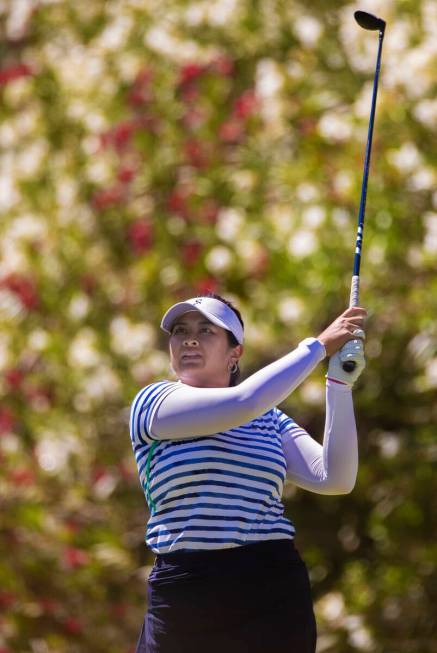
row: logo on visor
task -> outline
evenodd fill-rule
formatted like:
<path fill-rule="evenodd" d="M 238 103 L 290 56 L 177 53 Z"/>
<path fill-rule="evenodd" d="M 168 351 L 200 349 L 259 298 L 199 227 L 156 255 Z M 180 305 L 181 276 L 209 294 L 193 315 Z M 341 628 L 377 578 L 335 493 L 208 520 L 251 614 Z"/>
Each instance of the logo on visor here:
<path fill-rule="evenodd" d="M 202 302 L 202 298 L 199 298 L 194 301 L 194 305 L 199 304 L 203 303 Z"/>

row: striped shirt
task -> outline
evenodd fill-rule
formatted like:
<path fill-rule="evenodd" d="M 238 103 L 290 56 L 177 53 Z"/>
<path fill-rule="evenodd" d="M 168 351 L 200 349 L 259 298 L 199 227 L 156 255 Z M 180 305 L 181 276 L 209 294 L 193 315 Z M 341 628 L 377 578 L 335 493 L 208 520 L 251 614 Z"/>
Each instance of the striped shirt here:
<path fill-rule="evenodd" d="M 286 415 L 276 407 L 245 424 L 217 434 L 181 440 L 156 440 L 150 435 L 153 416 L 162 401 L 179 385 L 175 382 L 161 381 L 147 386 L 138 393 L 132 402 L 130 421 L 130 434 L 140 480 L 151 514 L 147 525 L 145 542 L 156 554 L 185 550 L 223 549 L 260 541 L 293 538 L 295 530 L 291 522 L 284 515 L 284 508 L 281 499 L 286 473 L 286 463 L 281 443 L 282 434 L 299 427 Z"/>

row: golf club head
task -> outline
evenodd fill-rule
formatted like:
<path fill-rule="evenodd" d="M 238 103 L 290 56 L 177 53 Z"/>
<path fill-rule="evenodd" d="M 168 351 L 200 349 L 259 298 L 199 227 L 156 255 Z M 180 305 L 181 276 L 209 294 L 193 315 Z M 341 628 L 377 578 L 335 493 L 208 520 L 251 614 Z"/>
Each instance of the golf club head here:
<path fill-rule="evenodd" d="M 362 11 L 355 11 L 354 15 L 356 22 L 364 29 L 368 30 L 384 32 L 386 23 L 383 19 L 379 18 L 372 14 Z"/>

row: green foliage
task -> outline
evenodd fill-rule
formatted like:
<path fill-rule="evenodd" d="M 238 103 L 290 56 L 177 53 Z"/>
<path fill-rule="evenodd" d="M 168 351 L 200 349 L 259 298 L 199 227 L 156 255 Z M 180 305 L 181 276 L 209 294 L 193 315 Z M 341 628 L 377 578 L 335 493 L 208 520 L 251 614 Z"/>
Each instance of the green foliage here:
<path fill-rule="evenodd" d="M 143 543 L 147 513 L 132 454 L 127 421 L 131 401 L 141 385 L 169 375 L 165 338 L 157 329 L 162 312 L 174 301 L 212 288 L 236 300 L 247 324 L 245 375 L 295 346 L 301 338 L 319 333 L 347 304 L 377 37 L 358 28 L 353 20 L 354 3 L 240 0 L 235 3 L 127 0 L 0 3 L 2 32 L 0 78 L 1 191 L 0 196 L 0 653 L 133 653 L 146 605 L 146 577 L 154 558 Z M 319 653 L 431 653 L 435 648 L 436 559 L 435 496 L 437 350 L 435 261 L 437 250 L 435 51 L 436 11 L 432 1 L 383 3 L 380 10 L 387 23 L 368 195 L 363 267 L 362 302 L 370 312 L 366 349 L 369 365 L 355 392 L 361 463 L 356 489 L 346 497 L 323 497 L 286 488 L 286 508 L 298 531 L 297 543 L 310 567 L 319 625 Z M 284 405 L 316 438 L 323 432 L 323 370 L 319 369 Z"/>

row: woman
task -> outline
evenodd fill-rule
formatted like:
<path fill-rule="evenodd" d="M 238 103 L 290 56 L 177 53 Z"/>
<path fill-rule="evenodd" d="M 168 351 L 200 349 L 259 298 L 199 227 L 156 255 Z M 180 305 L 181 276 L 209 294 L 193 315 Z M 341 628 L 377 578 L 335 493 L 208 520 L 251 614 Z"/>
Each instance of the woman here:
<path fill-rule="evenodd" d="M 136 653 L 315 653 L 316 630 L 307 570 L 293 544 L 294 526 L 285 516 L 281 496 L 286 475 L 298 486 L 321 494 L 340 494 L 352 491 L 357 473 L 357 440 L 351 390 L 364 366 L 362 339 L 366 311 L 358 307 L 348 309 L 317 337 L 304 339 L 294 351 L 271 363 L 237 385 L 239 360 L 243 353 L 244 324 L 237 309 L 216 294 L 176 303 L 165 314 L 160 327 L 169 334 L 170 363 L 179 381 L 163 381 L 146 386 L 136 395 L 131 408 L 130 432 L 139 474 L 151 514 L 147 527 L 146 542 L 157 556 L 148 583 L 148 606 Z M 276 407 L 299 385 L 326 355 L 330 356 L 326 385 L 326 421 L 323 446 Z M 344 372 L 341 362 L 348 358 L 357 362 L 353 373 Z"/>

